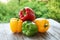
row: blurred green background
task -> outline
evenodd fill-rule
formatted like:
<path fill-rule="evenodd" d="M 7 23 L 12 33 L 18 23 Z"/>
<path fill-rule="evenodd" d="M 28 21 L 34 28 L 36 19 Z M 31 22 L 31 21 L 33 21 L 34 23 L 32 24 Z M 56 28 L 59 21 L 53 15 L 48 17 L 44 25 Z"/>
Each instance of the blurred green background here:
<path fill-rule="evenodd" d="M 44 0 L 46 1 L 40 0 L 41 1 L 37 0 L 6 0 L 9 1 L 5 3 L 5 1 L 3 2 L 4 1 L 0 1 L 0 23 L 3 22 L 1 23 L 5 22 L 9 22 L 11 20 L 9 19 L 14 17 L 18 18 L 20 16 L 18 15 L 20 10 L 21 9 L 25 7 L 29 7 L 33 9 L 35 12 L 36 18 L 51 18 L 59 22 L 60 22 L 60 0 Z"/>

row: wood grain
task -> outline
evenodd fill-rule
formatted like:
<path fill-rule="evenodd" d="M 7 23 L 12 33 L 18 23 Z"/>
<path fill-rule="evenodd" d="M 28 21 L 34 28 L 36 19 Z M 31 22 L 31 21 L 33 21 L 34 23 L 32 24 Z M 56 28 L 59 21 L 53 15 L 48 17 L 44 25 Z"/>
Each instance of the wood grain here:
<path fill-rule="evenodd" d="M 24 34 L 19 33 L 15 33 L 15 34 L 11 32 L 10 28 L 9 23 L 0 23 L 0 40 L 60 40 L 60 23 L 57 22 L 51 19 L 48 19 L 49 23 L 50 21 L 50 26 L 49 30 L 45 33 L 39 33 L 32 37 L 28 37 L 23 35 Z"/>

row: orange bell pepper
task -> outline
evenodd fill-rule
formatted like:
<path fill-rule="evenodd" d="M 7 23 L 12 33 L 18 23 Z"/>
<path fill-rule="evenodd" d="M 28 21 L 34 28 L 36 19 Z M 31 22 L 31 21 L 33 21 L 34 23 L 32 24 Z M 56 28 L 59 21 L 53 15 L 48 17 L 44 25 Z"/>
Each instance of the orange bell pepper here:
<path fill-rule="evenodd" d="M 46 19 L 42 18 L 38 18 L 34 20 L 34 21 L 38 28 L 38 32 L 44 33 L 45 32 L 49 29 L 49 21 Z"/>

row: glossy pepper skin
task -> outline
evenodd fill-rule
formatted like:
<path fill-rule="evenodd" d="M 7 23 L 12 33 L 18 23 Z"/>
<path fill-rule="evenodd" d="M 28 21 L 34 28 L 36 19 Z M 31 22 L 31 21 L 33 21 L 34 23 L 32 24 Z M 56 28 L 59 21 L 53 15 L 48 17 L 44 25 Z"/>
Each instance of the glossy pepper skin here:
<path fill-rule="evenodd" d="M 16 18 L 11 18 L 10 21 L 10 28 L 13 33 L 17 33 L 22 32 L 22 25 L 23 21 L 19 19 L 19 20 Z"/>
<path fill-rule="evenodd" d="M 38 32 L 44 33 L 45 32 L 49 29 L 49 21 L 47 19 L 43 18 L 38 18 L 34 20 L 34 21 L 38 28 Z"/>
<path fill-rule="evenodd" d="M 25 21 L 28 20 L 33 21 L 35 19 L 35 15 L 34 11 L 30 8 L 28 7 L 23 8 L 25 9 L 20 10 L 19 15 L 21 20 Z M 24 14 L 25 14 L 25 15 L 24 16 Z"/>
<path fill-rule="evenodd" d="M 29 36 L 34 36 L 38 31 L 37 26 L 33 23 L 28 21 L 24 21 L 26 22 L 23 22 L 22 27 L 22 33 L 25 34 L 25 35 L 31 37 Z"/>

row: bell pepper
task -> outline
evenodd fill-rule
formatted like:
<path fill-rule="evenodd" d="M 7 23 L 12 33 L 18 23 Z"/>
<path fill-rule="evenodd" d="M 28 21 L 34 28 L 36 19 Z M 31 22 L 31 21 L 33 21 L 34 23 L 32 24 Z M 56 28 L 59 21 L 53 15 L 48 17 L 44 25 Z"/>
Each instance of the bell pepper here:
<path fill-rule="evenodd" d="M 16 18 L 11 18 L 10 23 L 10 28 L 13 33 L 17 33 L 22 32 L 22 24 L 23 22 L 20 18 L 19 20 Z"/>
<path fill-rule="evenodd" d="M 24 23 L 23 21 L 22 28 L 22 33 L 25 35 L 30 37 L 31 36 L 37 35 L 36 34 L 38 31 L 37 26 L 33 23 L 29 21 L 25 21 Z"/>
<path fill-rule="evenodd" d="M 35 18 L 35 14 L 33 10 L 31 8 L 25 7 L 24 9 L 20 10 L 19 15 L 21 20 L 25 21 L 28 20 L 33 21 Z"/>
<path fill-rule="evenodd" d="M 38 28 L 38 32 L 44 33 L 45 32 L 49 29 L 49 21 L 47 19 L 43 18 L 38 18 L 34 20 L 34 21 Z"/>

